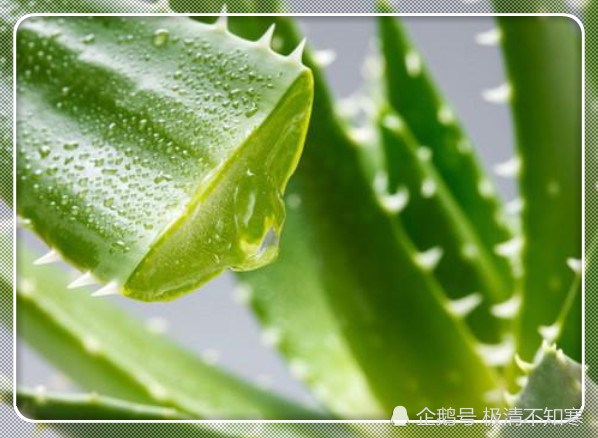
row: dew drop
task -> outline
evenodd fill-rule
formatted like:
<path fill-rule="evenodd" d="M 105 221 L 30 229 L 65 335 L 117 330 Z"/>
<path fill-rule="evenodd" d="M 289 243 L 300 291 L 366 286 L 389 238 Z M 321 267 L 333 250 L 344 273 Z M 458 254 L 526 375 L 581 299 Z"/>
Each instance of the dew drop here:
<path fill-rule="evenodd" d="M 249 118 L 250 117 L 251 117 L 257 113 L 258 109 L 257 105 L 253 104 L 252 106 L 248 108 L 245 112 L 245 116 Z"/>
<path fill-rule="evenodd" d="M 81 41 L 86 44 L 93 44 L 95 41 L 95 35 L 93 34 L 89 34 L 84 37 L 83 37 Z"/>
<path fill-rule="evenodd" d="M 168 41 L 170 37 L 170 32 L 166 29 L 159 29 L 155 31 L 153 35 L 152 42 L 155 47 L 161 47 L 165 45 Z"/>
<path fill-rule="evenodd" d="M 42 159 L 48 157 L 51 151 L 50 147 L 43 145 L 45 146 L 41 146 L 38 150 L 39 154 Z"/>
<path fill-rule="evenodd" d="M 76 150 L 79 146 L 79 143 L 75 141 L 70 141 L 72 142 L 68 142 L 63 145 L 64 149 L 68 151 L 72 151 Z"/>

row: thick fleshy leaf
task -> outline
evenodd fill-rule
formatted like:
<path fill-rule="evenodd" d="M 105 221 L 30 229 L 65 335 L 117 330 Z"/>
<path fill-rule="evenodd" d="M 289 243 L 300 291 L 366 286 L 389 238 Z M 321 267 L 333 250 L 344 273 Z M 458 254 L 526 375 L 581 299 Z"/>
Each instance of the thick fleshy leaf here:
<path fill-rule="evenodd" d="M 20 413 L 30 419 L 41 420 L 47 419 L 54 420 L 183 420 L 192 418 L 172 408 L 140 404 L 98 395 L 93 393 L 87 394 L 72 394 L 48 393 L 42 387 L 35 390 L 22 389 L 17 391 L 16 404 Z"/>
<path fill-rule="evenodd" d="M 451 300 L 455 313 L 466 318 L 477 338 L 486 343 L 498 343 L 503 340 L 506 326 L 493 312 L 504 319 L 514 316 L 506 312 L 495 312 L 510 299 L 495 263 L 494 256 L 482 242 L 467 215 L 459 205 L 437 171 L 431 159 L 432 149 L 419 145 L 406 122 L 395 112 L 389 109 L 382 111 L 377 121 L 380 132 L 379 142 L 383 153 L 379 176 L 385 182 L 384 187 L 379 187 L 381 203 L 403 226 L 420 251 L 438 252 L 440 259 L 434 273 Z"/>
<path fill-rule="evenodd" d="M 182 17 L 46 17 L 28 19 L 20 25 L 17 40 L 18 63 L 17 70 L 18 87 L 17 142 L 18 211 L 47 243 L 71 263 L 130 297 L 148 301 L 170 299 L 193 289 L 226 269 L 247 270 L 262 266 L 274 259 L 285 213 L 280 195 L 300 156 L 312 99 L 311 75 L 296 56 L 283 57 L 272 52 L 268 46 L 231 35 L 223 24 L 207 25 Z"/>
<path fill-rule="evenodd" d="M 571 269 L 571 265 L 581 265 L 581 65 L 581 54 L 579 28 L 573 20 L 562 16 L 545 19 L 538 17 L 499 17 L 501 37 L 507 70 L 517 143 L 520 192 L 523 203 L 522 218 L 523 243 L 522 252 L 522 306 L 518 321 L 517 337 L 519 354 L 529 361 L 539 348 L 542 338 L 551 340 L 563 328 L 557 325 L 557 320 L 577 274 Z M 578 335 L 568 338 L 566 344 L 560 345 L 566 353 L 579 356 L 581 340 L 581 324 L 573 328 Z M 581 307 L 579 299 L 571 311 L 578 315 L 571 320 L 580 322 Z"/>
<path fill-rule="evenodd" d="M 476 245 L 485 265 L 484 271 L 490 280 L 484 287 L 490 296 L 506 299 L 514 292 L 512 273 L 509 263 L 502 254 L 494 252 L 497 246 L 509 240 L 511 236 L 504 222 L 503 213 L 499 207 L 498 199 L 490 179 L 482 172 L 470 141 L 464 133 L 454 112 L 436 89 L 421 56 L 412 45 L 405 31 L 395 17 L 380 17 L 379 22 L 379 35 L 384 62 L 383 79 L 389 104 L 405 121 L 417 142 L 429 150 L 430 161 L 465 218 L 467 227 L 476 238 Z M 437 227 L 433 221 L 419 221 L 418 231 L 409 226 L 408 230 L 417 245 L 427 244 L 428 236 Z"/>
<path fill-rule="evenodd" d="M 540 351 L 540 356 L 537 363 L 527 370 L 526 384 L 524 388 L 514 401 L 514 412 L 520 411 L 523 420 L 543 420 L 546 424 L 507 424 L 495 427 L 489 436 L 493 438 L 530 438 L 538 436 L 538 428 L 542 428 L 542 436 L 547 438 L 567 436 L 571 438 L 596 436 L 597 430 L 593 414 L 595 410 L 595 400 L 598 393 L 598 386 L 586 376 L 585 381 L 585 401 L 582 406 L 583 395 L 582 388 L 582 366 L 565 355 L 562 350 L 558 350 L 553 346 L 544 345 Z"/>
<path fill-rule="evenodd" d="M 582 405 L 582 366 L 563 354 L 562 350 L 544 344 L 541 351 L 541 358 L 538 364 L 530 371 L 526 386 L 518 396 L 514 405 L 522 408 L 579 409 Z"/>

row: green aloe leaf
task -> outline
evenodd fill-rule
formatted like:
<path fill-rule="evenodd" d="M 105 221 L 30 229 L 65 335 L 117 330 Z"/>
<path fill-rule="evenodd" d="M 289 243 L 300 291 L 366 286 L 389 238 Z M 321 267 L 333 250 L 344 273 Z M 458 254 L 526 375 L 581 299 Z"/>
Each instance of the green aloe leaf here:
<path fill-rule="evenodd" d="M 565 436 L 573 438 L 580 437 L 596 436 L 597 429 L 593 413 L 595 409 L 595 400 L 598 389 L 595 383 L 586 376 L 585 381 L 585 402 L 581 411 L 583 399 L 582 382 L 583 367 L 577 362 L 566 356 L 563 351 L 544 343 L 540 350 L 540 355 L 535 364 L 526 366 L 526 384 L 524 388 L 514 401 L 513 406 L 519 409 L 524 418 L 536 419 L 545 419 L 549 424 L 555 420 L 566 424 L 553 425 L 531 424 L 518 425 L 508 424 L 495 427 L 489 436 L 497 438 L 517 438 L 534 437 L 538 435 L 538 428 L 542 427 L 542 436 L 548 438 Z"/>
<path fill-rule="evenodd" d="M 383 78 L 386 98 L 391 106 L 407 124 L 417 142 L 429 151 L 430 161 L 455 201 L 464 218 L 463 224 L 475 238 L 475 242 L 468 242 L 470 250 L 474 244 L 484 267 L 478 274 L 485 278 L 482 293 L 495 298 L 508 298 L 515 290 L 509 262 L 498 248 L 512 237 L 506 226 L 495 191 L 491 182 L 479 166 L 470 141 L 464 132 L 450 106 L 437 91 L 420 55 L 412 45 L 404 29 L 394 17 L 379 17 L 379 36 L 384 62 Z M 429 235 L 436 226 L 433 221 L 420 221 L 418 230 L 408 226 L 408 230 L 417 245 L 428 245 Z"/>
<path fill-rule="evenodd" d="M 487 343 L 501 342 L 505 327 L 492 313 L 493 306 L 508 299 L 507 291 L 501 287 L 500 275 L 494 264 L 494 259 L 480 239 L 465 213 L 458 204 L 431 161 L 431 149 L 419 144 L 405 121 L 395 111 L 382 110 L 378 121 L 383 158 L 380 168 L 385 169 L 385 187 L 379 187 L 382 204 L 405 228 L 409 236 L 417 244 L 420 251 L 436 252 L 440 258 L 434 273 L 453 302 L 454 311 L 466 318 L 478 338 Z"/>
<path fill-rule="evenodd" d="M 91 393 L 87 394 L 66 394 L 22 389 L 17 392 L 16 402 L 20 412 L 30 418 L 40 420 L 125 420 L 145 421 L 166 420 L 188 420 L 193 419 L 173 408 L 139 404 Z M 316 425 L 307 423 L 253 423 L 237 424 L 234 431 L 217 423 L 200 424 L 187 422 L 165 424 L 153 424 L 143 432 L 144 438 L 170 436 L 226 438 L 269 435 L 276 436 L 308 437 L 325 438 L 329 435 L 325 428 L 321 429 Z M 89 424 L 81 425 L 65 423 L 53 423 L 49 426 L 57 430 L 64 436 L 84 437 L 89 435 Z M 136 435 L 136 433 L 129 434 L 123 431 L 123 423 L 118 423 L 119 428 L 115 431 L 109 424 L 103 424 L 102 429 L 95 431 L 94 436 Z M 368 436 L 351 427 L 336 424 L 337 430 L 347 437 Z M 12 401 L 11 393 L 6 393 L 6 400 Z"/>
<path fill-rule="evenodd" d="M 51 393 L 40 390 L 18 389 L 16 399 L 16 405 L 21 413 L 28 418 L 40 420 L 46 419 L 57 420 L 182 420 L 192 418 L 172 408 L 139 404 L 91 393 L 87 394 L 73 394 Z"/>
<path fill-rule="evenodd" d="M 495 387 L 494 376 L 475 349 L 475 345 L 462 321 L 451 314 L 444 293 L 425 264 L 420 263 L 416 251 L 405 232 L 382 207 L 362 165 L 359 151 L 335 117 L 323 76 L 311 53 L 306 52 L 306 64 L 314 71 L 315 82 L 314 121 L 310 126 L 304 154 L 287 192 L 287 227 L 281 241 L 281 254 L 275 263 L 258 271 L 240 274 L 246 293 L 264 324 L 295 371 L 333 411 L 355 416 L 374 415 L 385 418 L 396 404 L 404 404 L 411 409 L 447 405 L 485 407 L 487 392 Z M 276 35 L 284 42 L 282 50 L 288 50 L 298 42 L 297 32 L 288 21 L 279 18 Z M 420 348 L 421 339 L 426 339 L 427 348 Z M 467 377 L 469 384 L 465 387 L 460 383 Z M 409 380 L 396 377 L 410 375 Z M 325 364 L 336 364 L 334 370 Z"/>
<path fill-rule="evenodd" d="M 17 328 L 19 335 L 40 353 L 84 388 L 104 395 L 137 403 L 170 407 L 195 418 L 266 418 L 271 419 L 316 418 L 320 415 L 256 388 L 201 360 L 164 337 L 148 331 L 144 325 L 109 302 L 67 290 L 68 275 L 52 266 L 34 266 L 33 262 L 38 254 L 21 247 L 18 254 L 19 280 L 17 286 Z M 6 293 L 10 293 L 12 278 L 2 278 Z"/>
<path fill-rule="evenodd" d="M 533 366 L 532 371 L 528 370 L 529 375 L 526 386 L 518 396 L 514 405 L 525 408 L 549 408 L 553 409 L 580 408 L 582 404 L 582 366 L 565 355 L 562 350 L 544 344 L 541 350 L 541 358 L 538 364 Z"/>
<path fill-rule="evenodd" d="M 311 72 L 301 64 L 301 50 L 285 58 L 271 51 L 268 40 L 246 41 L 229 33 L 224 22 L 208 25 L 180 17 L 66 17 L 28 18 L 20 25 L 17 38 L 18 65 L 17 166 L 19 213 L 56 252 L 86 273 L 78 284 L 88 282 L 90 276 L 109 285 L 99 293 L 118 291 L 133 298 L 148 301 L 172 299 L 195 288 L 226 269 L 250 270 L 271 262 L 277 253 L 277 242 L 285 215 L 281 194 L 300 156 L 310 111 L 312 92 Z"/>
<path fill-rule="evenodd" d="M 501 38 L 509 81 L 510 95 L 516 134 L 518 159 L 520 163 L 519 184 L 523 204 L 522 217 L 522 284 L 523 296 L 518 321 L 517 337 L 519 354 L 527 361 L 534 357 L 543 337 L 551 342 L 564 328 L 558 316 L 574 284 L 579 269 L 570 269 L 581 265 L 581 73 L 581 54 L 579 28 L 571 19 L 563 17 L 544 20 L 538 17 L 499 17 Z M 561 339 L 560 348 L 579 359 L 581 339 L 581 299 L 571 306 L 573 329 L 577 335 Z"/>

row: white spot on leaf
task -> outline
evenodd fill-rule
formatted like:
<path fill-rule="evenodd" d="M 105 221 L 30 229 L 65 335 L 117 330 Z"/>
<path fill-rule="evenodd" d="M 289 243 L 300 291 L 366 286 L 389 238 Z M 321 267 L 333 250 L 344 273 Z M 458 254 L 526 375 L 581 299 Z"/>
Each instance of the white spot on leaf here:
<path fill-rule="evenodd" d="M 430 198 L 436 194 L 437 188 L 435 181 L 430 178 L 426 178 L 422 183 L 421 188 L 421 195 L 425 198 Z"/>
<path fill-rule="evenodd" d="M 538 332 L 546 342 L 551 343 L 556 340 L 560 333 L 561 327 L 557 324 L 554 324 L 546 326 L 541 326 L 538 328 Z"/>
<path fill-rule="evenodd" d="M 408 75 L 412 77 L 418 76 L 422 70 L 422 65 L 421 58 L 417 52 L 410 50 L 405 56 L 405 64 Z"/>

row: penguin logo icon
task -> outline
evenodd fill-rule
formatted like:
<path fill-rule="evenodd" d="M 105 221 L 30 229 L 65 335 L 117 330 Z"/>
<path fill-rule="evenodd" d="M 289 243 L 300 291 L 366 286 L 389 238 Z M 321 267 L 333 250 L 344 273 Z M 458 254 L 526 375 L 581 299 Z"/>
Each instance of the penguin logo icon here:
<path fill-rule="evenodd" d="M 393 413 L 391 419 L 391 423 L 395 426 L 406 426 L 409 420 L 408 414 L 406 408 L 403 406 L 396 406 L 393 411 Z"/>

